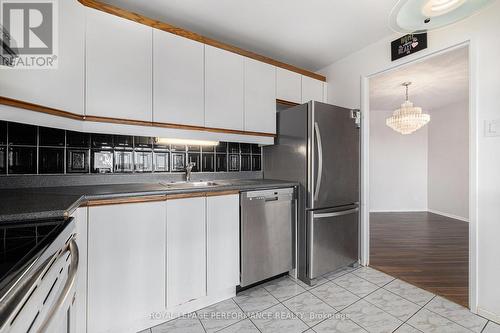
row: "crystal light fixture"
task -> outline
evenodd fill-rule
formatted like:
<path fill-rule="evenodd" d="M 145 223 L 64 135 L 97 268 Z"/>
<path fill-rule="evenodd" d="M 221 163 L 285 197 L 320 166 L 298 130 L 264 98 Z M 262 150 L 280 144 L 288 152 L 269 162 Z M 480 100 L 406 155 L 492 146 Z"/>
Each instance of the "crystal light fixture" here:
<path fill-rule="evenodd" d="M 430 120 L 430 115 L 422 113 L 422 109 L 419 107 L 414 107 L 412 102 L 409 101 L 408 94 L 409 85 L 411 85 L 411 82 L 406 82 L 402 84 L 406 89 L 406 101 L 402 104 L 400 109 L 395 110 L 392 116 L 386 119 L 386 125 L 390 127 L 394 130 L 404 135 L 413 133 L 427 124 Z"/>

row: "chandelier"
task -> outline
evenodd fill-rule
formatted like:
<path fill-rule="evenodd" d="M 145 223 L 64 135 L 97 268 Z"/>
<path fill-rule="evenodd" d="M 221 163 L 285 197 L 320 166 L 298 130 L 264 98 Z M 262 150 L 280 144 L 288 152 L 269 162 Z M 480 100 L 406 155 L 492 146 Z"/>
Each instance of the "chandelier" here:
<path fill-rule="evenodd" d="M 398 132 L 405 135 L 410 134 L 416 131 L 427 124 L 430 120 L 430 115 L 422 113 L 422 109 L 419 107 L 414 107 L 412 102 L 409 101 L 408 96 L 408 88 L 411 82 L 406 82 L 402 84 L 406 89 L 406 101 L 402 104 L 400 109 L 395 110 L 392 116 L 386 119 L 386 125 Z"/>

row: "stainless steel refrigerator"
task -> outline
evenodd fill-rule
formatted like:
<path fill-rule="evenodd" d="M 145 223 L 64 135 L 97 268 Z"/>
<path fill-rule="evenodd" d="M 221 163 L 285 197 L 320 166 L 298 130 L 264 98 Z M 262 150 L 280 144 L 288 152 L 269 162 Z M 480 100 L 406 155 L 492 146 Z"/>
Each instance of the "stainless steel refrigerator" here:
<path fill-rule="evenodd" d="M 299 192 L 297 236 L 297 268 L 299 278 L 309 284 L 314 284 L 316 279 L 324 274 L 358 262 L 359 254 L 359 213 L 360 161 L 360 115 L 358 110 L 352 110 L 317 102 L 310 102 L 305 104 L 278 111 L 277 119 L 278 125 L 278 135 L 275 145 L 264 147 L 264 177 L 270 179 L 294 180 L 300 183 Z"/>

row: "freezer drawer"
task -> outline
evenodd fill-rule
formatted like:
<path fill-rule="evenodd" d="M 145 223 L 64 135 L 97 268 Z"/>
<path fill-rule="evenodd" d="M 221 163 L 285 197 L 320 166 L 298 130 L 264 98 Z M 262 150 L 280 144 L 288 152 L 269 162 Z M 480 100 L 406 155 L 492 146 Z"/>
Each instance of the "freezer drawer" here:
<path fill-rule="evenodd" d="M 309 236 L 308 245 L 308 278 L 312 280 L 322 275 L 358 261 L 359 227 L 359 207 L 350 207 L 344 210 L 324 211 L 318 212 L 310 211 L 308 214 L 308 232 Z"/>
<path fill-rule="evenodd" d="M 292 270 L 293 252 L 292 230 L 295 222 L 294 188 L 261 191 L 243 192 L 241 197 L 241 288 Z"/>

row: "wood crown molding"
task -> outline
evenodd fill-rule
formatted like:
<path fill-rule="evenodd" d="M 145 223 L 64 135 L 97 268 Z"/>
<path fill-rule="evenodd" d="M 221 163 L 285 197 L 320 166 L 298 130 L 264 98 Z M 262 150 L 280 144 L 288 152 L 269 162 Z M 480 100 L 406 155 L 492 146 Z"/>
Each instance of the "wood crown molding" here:
<path fill-rule="evenodd" d="M 325 82 L 327 81 L 325 76 L 288 64 L 284 63 L 262 55 L 233 46 L 198 34 L 175 26 L 170 24 L 155 20 L 133 12 L 128 11 L 112 5 L 107 4 L 94 0 L 77 0 L 84 6 L 91 8 L 117 16 L 145 25 L 174 34 L 221 49 L 231 52 L 285 69 L 318 80 Z"/>
<path fill-rule="evenodd" d="M 155 202 L 181 199 L 203 197 L 209 197 L 230 195 L 239 194 L 240 191 L 236 190 L 223 190 L 219 191 L 207 192 L 205 191 L 188 193 L 172 194 L 167 194 L 157 195 L 124 197 L 108 199 L 100 199 L 90 200 L 82 204 L 81 207 L 92 207 L 123 204 L 138 203 Z"/>
<path fill-rule="evenodd" d="M 141 126 L 159 127 L 166 128 L 186 130 L 200 131 L 220 133 L 242 135 L 269 137 L 276 137 L 277 134 L 226 129 L 187 125 L 167 123 L 150 122 L 145 121 L 115 118 L 95 116 L 90 115 L 86 116 L 35 104 L 6 97 L 0 96 L 0 104 L 9 106 L 47 114 L 79 121 L 86 121 L 121 124 Z"/>

